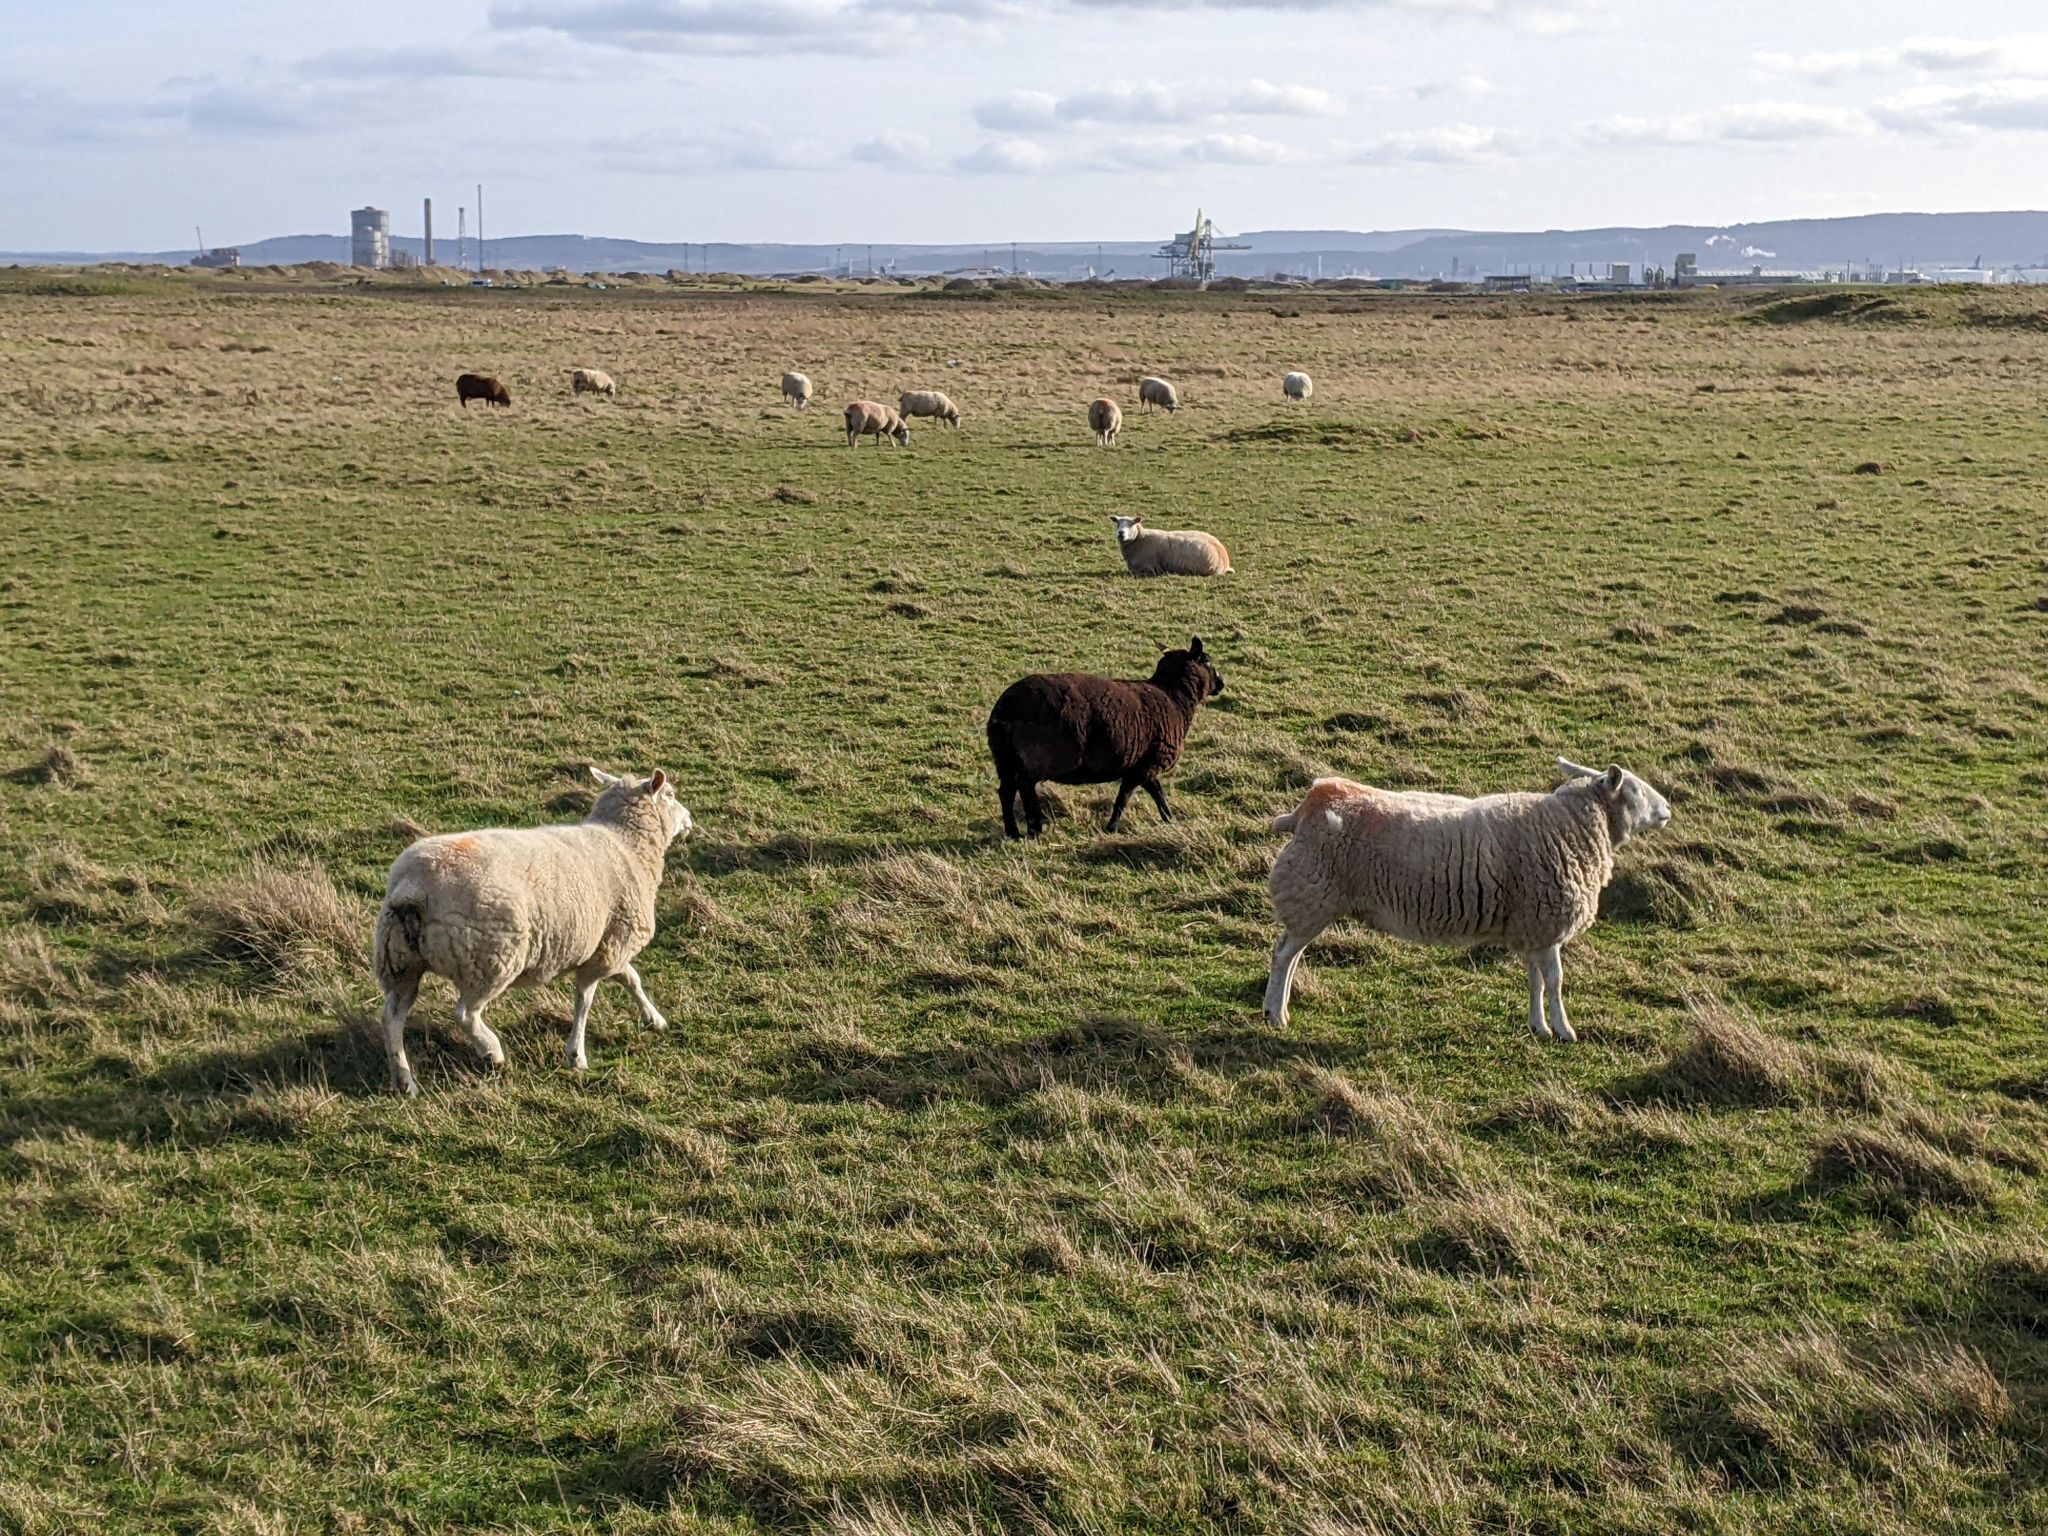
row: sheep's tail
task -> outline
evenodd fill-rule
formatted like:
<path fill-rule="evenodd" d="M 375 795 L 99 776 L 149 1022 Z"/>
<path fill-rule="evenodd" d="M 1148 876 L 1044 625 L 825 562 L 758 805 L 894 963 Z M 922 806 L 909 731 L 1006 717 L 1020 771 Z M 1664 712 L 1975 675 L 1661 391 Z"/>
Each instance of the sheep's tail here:
<path fill-rule="evenodd" d="M 373 952 L 379 982 L 388 990 L 421 967 L 423 959 L 420 948 L 424 911 L 422 904 L 415 900 L 386 901 L 380 912 L 376 928 Z"/>

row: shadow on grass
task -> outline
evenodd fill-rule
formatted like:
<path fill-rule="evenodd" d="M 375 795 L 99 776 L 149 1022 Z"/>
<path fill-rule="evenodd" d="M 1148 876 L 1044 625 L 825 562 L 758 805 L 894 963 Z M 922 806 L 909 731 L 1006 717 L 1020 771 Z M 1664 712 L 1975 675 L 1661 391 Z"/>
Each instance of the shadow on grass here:
<path fill-rule="evenodd" d="M 800 1102 L 872 1101 L 890 1108 L 907 1109 L 950 1100 L 966 1100 L 1000 1109 L 1056 1083 L 1116 1092 L 1128 1098 L 1159 1104 L 1182 1096 L 1201 1073 L 1243 1074 L 1328 1056 L 1327 1043 L 1314 1046 L 1261 1025 L 1221 1026 L 1183 1037 L 1153 1023 L 1112 1016 L 1091 1016 L 1046 1034 L 1018 1040 L 943 1045 L 898 1051 L 850 1041 L 798 1041 L 776 1065 L 776 1087 L 781 1096 Z"/>

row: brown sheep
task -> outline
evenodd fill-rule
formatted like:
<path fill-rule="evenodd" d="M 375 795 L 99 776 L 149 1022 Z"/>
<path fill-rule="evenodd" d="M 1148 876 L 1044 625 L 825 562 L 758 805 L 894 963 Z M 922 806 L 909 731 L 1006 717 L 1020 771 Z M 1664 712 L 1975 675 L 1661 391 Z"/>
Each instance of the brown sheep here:
<path fill-rule="evenodd" d="M 494 377 L 475 373 L 464 373 L 457 378 L 456 385 L 459 400 L 464 407 L 473 399 L 480 399 L 489 404 L 509 407 L 512 398 L 505 386 Z"/>
<path fill-rule="evenodd" d="M 1149 681 L 1124 681 L 1088 674 L 1032 675 L 1013 683 L 997 700 L 986 730 L 997 772 L 1006 836 L 1019 838 L 1014 804 L 1021 795 L 1031 837 L 1044 829 L 1037 784 L 1045 780 L 1062 784 L 1121 783 L 1107 827 L 1117 831 L 1132 791 L 1142 785 L 1156 804 L 1163 822 L 1172 821 L 1160 779 L 1176 765 L 1195 712 L 1204 699 L 1223 692 L 1224 681 L 1197 636 L 1188 649 L 1165 652 Z"/>

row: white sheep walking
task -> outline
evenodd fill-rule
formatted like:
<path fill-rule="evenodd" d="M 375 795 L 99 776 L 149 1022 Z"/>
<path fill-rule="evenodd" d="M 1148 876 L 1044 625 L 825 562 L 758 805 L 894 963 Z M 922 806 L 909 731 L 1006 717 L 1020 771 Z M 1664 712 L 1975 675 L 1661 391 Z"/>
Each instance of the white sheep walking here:
<path fill-rule="evenodd" d="M 861 436 L 874 435 L 878 446 L 886 439 L 897 446 L 907 446 L 911 432 L 898 410 L 870 399 L 850 402 L 843 411 L 848 447 L 856 447 Z"/>
<path fill-rule="evenodd" d="M 570 375 L 573 391 L 578 394 L 590 392 L 616 396 L 617 386 L 612 377 L 601 369 L 580 367 L 571 370 Z"/>
<path fill-rule="evenodd" d="M 1601 772 L 1558 759 L 1565 781 L 1551 794 L 1509 793 L 1474 799 L 1446 794 L 1385 791 L 1339 778 L 1319 779 L 1293 813 L 1275 818 L 1275 830 L 1294 834 L 1273 865 L 1268 885 L 1283 931 L 1274 951 L 1264 1003 L 1267 1019 L 1284 1027 L 1301 951 L 1333 922 L 1355 916 L 1384 934 L 1413 942 L 1456 946 L 1499 945 L 1523 960 L 1529 985 L 1528 1027 L 1538 1039 L 1576 1040 L 1562 1003 L 1560 950 L 1595 921 L 1600 894 L 1611 878 L 1615 851 L 1634 835 L 1663 826 L 1671 816 L 1664 797 L 1619 765 Z"/>
<path fill-rule="evenodd" d="M 417 1090 L 403 1040 L 405 1023 L 426 974 L 441 975 L 457 989 L 456 1017 L 489 1065 L 503 1066 L 505 1051 L 484 1020 L 484 1010 L 509 988 L 537 986 L 573 971 L 577 998 L 566 1054 L 575 1070 L 586 1069 L 585 1026 L 600 981 L 617 975 L 632 993 L 647 1029 L 665 1030 L 666 1021 L 648 997 L 632 961 L 655 932 L 655 900 L 668 844 L 691 831 L 693 820 L 662 771 L 645 780 L 623 779 L 593 768 L 602 790 L 583 823 L 522 829 L 493 829 L 424 838 L 408 847 L 392 865 L 371 951 L 384 996 L 382 1019 L 392 1089 L 411 1096 Z"/>
<path fill-rule="evenodd" d="M 1283 394 L 1288 400 L 1300 402 L 1308 400 L 1312 396 L 1314 387 L 1310 376 L 1300 371 L 1292 371 L 1284 375 L 1282 383 Z"/>
<path fill-rule="evenodd" d="M 1209 576 L 1232 573 L 1233 568 L 1228 550 L 1215 536 L 1196 530 L 1146 530 L 1140 517 L 1113 516 L 1118 544 L 1129 572 L 1136 576 L 1175 575 Z"/>
<path fill-rule="evenodd" d="M 792 401 L 798 410 L 805 409 L 813 396 L 812 382 L 802 372 L 790 371 L 782 375 L 781 390 L 783 397 Z"/>
<path fill-rule="evenodd" d="M 1114 447 L 1122 425 L 1122 412 L 1115 401 L 1106 397 L 1100 397 L 1091 402 L 1088 413 L 1089 425 L 1099 446 Z"/>

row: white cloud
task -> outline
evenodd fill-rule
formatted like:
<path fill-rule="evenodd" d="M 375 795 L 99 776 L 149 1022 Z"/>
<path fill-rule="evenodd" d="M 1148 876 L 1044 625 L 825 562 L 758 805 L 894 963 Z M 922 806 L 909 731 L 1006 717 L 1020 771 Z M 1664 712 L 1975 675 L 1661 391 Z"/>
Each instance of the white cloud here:
<path fill-rule="evenodd" d="M 1043 147 L 1028 139 L 1010 137 L 989 141 L 953 161 L 954 169 L 973 174 L 1037 174 L 1049 170 L 1053 158 Z"/>
<path fill-rule="evenodd" d="M 1884 126 L 1898 132 L 1932 134 L 1962 134 L 1974 131 L 2048 131 L 2048 80 L 2006 79 L 1960 88 L 1929 87 L 1912 90 L 1872 106 L 1872 115 Z"/>
<path fill-rule="evenodd" d="M 1494 128 L 1464 123 L 1447 126 L 1397 132 L 1354 146 L 1348 158 L 1353 164 L 1386 166 L 1404 164 L 1471 164 L 1507 158 L 1516 149 L 1508 136 Z"/>
<path fill-rule="evenodd" d="M 787 132 L 756 123 L 707 134 L 695 135 L 649 131 L 597 140 L 587 151 L 604 170 L 634 175 L 676 175 L 739 171 L 824 171 L 836 168 L 844 157 L 814 140 L 790 137 Z"/>
<path fill-rule="evenodd" d="M 1753 54 L 1752 63 L 1764 73 L 1795 76 L 1818 83 L 1834 83 L 1851 77 L 1914 72 L 1934 74 L 2005 72 L 2023 74 L 2048 73 L 2048 33 L 2025 33 L 1992 38 L 1928 37 L 1859 50 L 1816 51 L 1798 54 L 1770 51 Z"/>
<path fill-rule="evenodd" d="M 1498 94 L 1499 88 L 1488 77 L 1475 73 L 1465 73 L 1441 79 L 1423 82 L 1409 88 L 1406 94 L 1417 100 L 1428 100 L 1451 96 L 1481 99 Z"/>
<path fill-rule="evenodd" d="M 1035 90 L 1015 90 L 979 106 L 974 114 L 979 125 L 1002 132 L 1105 124 L 1154 127 L 1193 126 L 1239 117 L 1268 116 L 1312 117 L 1341 115 L 1344 103 L 1327 90 L 1299 84 L 1276 84 L 1256 78 L 1235 82 L 1192 82 L 1176 83 L 1118 81 L 1061 95 Z"/>
<path fill-rule="evenodd" d="M 933 151 L 931 143 L 924 135 L 900 130 L 887 130 L 877 135 L 857 142 L 849 153 L 854 160 L 877 165 L 912 166 L 933 164 Z"/>
<path fill-rule="evenodd" d="M 1757 102 L 1662 118 L 1616 116 L 1597 123 L 1582 136 L 1587 142 L 1647 146 L 1692 146 L 1722 144 L 1795 144 L 1860 135 L 1871 131 L 1871 118 L 1861 110 L 1792 102 Z"/>
<path fill-rule="evenodd" d="M 507 80 L 576 80 L 588 78 L 602 68 L 608 76 L 617 73 L 618 61 L 614 55 L 598 62 L 536 39 L 500 39 L 463 47 L 354 47 L 327 51 L 303 60 L 296 67 L 296 74 L 309 79 L 365 81 L 412 81 L 468 79 Z"/>

